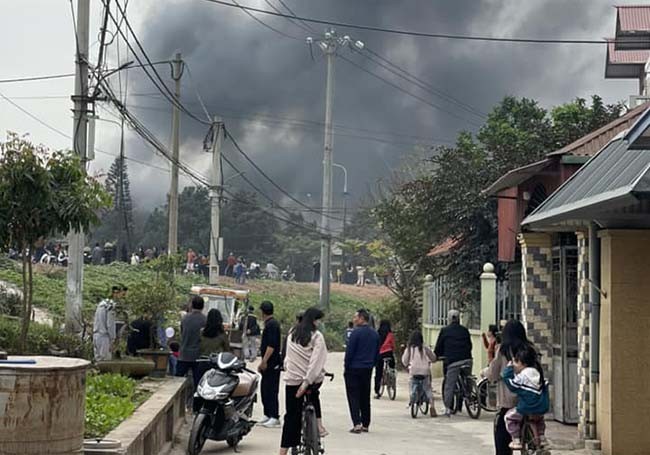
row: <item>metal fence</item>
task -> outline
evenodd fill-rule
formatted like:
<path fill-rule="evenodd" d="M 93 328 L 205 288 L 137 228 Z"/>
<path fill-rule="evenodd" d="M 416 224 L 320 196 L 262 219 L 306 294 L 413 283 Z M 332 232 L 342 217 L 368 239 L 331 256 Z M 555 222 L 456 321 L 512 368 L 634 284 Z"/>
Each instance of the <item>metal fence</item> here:
<path fill-rule="evenodd" d="M 497 282 L 496 322 L 513 319 L 520 320 L 522 308 L 521 289 L 521 268 L 509 270 L 507 279 L 499 280 Z"/>
<path fill-rule="evenodd" d="M 451 284 L 449 280 L 446 276 L 441 276 L 434 279 L 428 286 L 426 297 L 427 313 L 428 317 L 426 322 L 433 325 L 443 326 L 447 325 L 447 315 L 449 311 L 455 307 L 455 303 L 451 296 Z"/>

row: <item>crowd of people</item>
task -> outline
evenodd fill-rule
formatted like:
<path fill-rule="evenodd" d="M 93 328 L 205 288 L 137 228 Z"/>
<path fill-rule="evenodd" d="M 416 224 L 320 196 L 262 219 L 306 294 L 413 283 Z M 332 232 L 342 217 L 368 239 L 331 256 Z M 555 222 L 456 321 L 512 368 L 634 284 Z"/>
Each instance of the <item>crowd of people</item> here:
<path fill-rule="evenodd" d="M 316 412 L 320 437 L 330 434 L 324 425 L 319 391 L 325 376 L 325 367 L 328 353 L 324 337 L 319 328 L 324 315 L 321 310 L 313 307 L 301 312 L 283 340 L 281 326 L 274 316 L 274 304 L 264 300 L 258 308 L 261 319 L 258 323 L 255 307 L 249 306 L 238 324 L 243 336 L 242 356 L 252 362 L 260 355 L 261 397 L 264 416 L 257 424 L 268 428 L 282 428 L 279 453 L 283 455 L 300 442 L 302 399 L 307 390 Z M 494 429 L 496 455 L 509 455 L 521 447 L 520 432 L 524 417 L 535 427 L 542 446 L 546 445 L 544 415 L 549 409 L 548 388 L 535 346 L 527 339 L 525 329 L 519 321 L 510 320 L 501 328 L 492 325 L 482 339 L 490 361 L 480 374 L 496 384 L 497 413 Z M 370 432 L 373 369 L 375 398 L 380 399 L 384 366 L 395 368 L 396 342 L 390 321 L 381 319 L 376 330 L 374 319 L 366 309 L 358 309 L 345 332 L 344 382 L 351 422 L 350 433 L 359 434 Z M 472 343 L 469 330 L 460 323 L 460 313 L 452 309 L 448 315 L 448 325 L 441 330 L 434 349 L 425 346 L 422 331 L 411 332 L 407 346 L 401 346 L 401 361 L 409 375 L 411 401 L 415 400 L 416 383 L 424 383 L 424 390 L 429 401 L 431 417 L 437 416 L 432 389 L 431 364 L 442 360 L 445 379 L 443 392 L 444 416 L 451 417 L 454 404 L 454 386 L 461 370 L 473 368 Z M 195 388 L 204 372 L 197 361 L 201 355 L 230 351 L 229 337 L 225 330 L 222 315 L 218 309 L 211 309 L 204 315 L 205 302 L 201 296 L 193 296 L 187 314 L 182 318 L 180 338 L 170 340 L 167 344 L 171 351 L 170 372 L 178 376 L 192 375 Z M 115 319 L 116 302 L 124 298 L 128 290 L 125 286 L 117 285 L 111 289 L 111 296 L 99 302 L 96 310 L 93 331 L 95 360 L 110 360 L 116 342 Z M 128 350 L 137 351 L 138 336 L 149 337 L 151 326 L 139 325 L 137 320 L 132 322 L 134 338 L 129 340 Z M 279 391 L 282 373 L 285 387 L 284 422 L 280 418 Z"/>

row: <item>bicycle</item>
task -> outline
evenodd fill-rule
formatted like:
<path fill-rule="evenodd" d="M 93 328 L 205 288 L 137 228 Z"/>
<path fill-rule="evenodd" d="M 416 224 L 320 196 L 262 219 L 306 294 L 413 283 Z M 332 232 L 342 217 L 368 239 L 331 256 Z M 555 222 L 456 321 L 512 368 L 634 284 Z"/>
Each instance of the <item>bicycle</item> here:
<path fill-rule="evenodd" d="M 395 400 L 396 396 L 396 370 L 390 366 L 390 358 L 383 358 L 383 370 L 381 382 L 381 387 L 379 393 L 379 397 L 383 396 L 384 391 L 387 390 L 390 400 Z"/>
<path fill-rule="evenodd" d="M 410 410 L 412 418 L 417 419 L 418 411 L 426 416 L 429 411 L 429 399 L 426 394 L 425 387 L 426 376 L 420 375 L 414 375 L 412 379 L 415 390 L 411 397 L 410 406 Z"/>
<path fill-rule="evenodd" d="M 541 417 L 536 416 L 524 416 L 521 427 L 520 434 L 520 439 L 523 447 L 519 450 L 522 455 L 550 455 L 551 452 L 546 448 L 541 446 L 540 439 L 537 429 L 537 425 L 531 424 L 533 420 Z"/>
<path fill-rule="evenodd" d="M 316 411 L 310 397 L 314 389 L 311 385 L 305 393 L 303 397 L 303 402 L 301 418 L 302 425 L 301 428 L 301 442 L 299 446 L 291 448 L 291 455 L 315 455 L 324 454 L 325 452 L 321 439 L 316 415 Z M 329 378 L 331 383 L 334 378 L 334 374 L 326 373 L 325 376 Z"/>
<path fill-rule="evenodd" d="M 479 394 L 479 402 L 482 409 L 488 412 L 497 412 L 496 401 L 496 383 L 490 382 L 487 378 L 483 378 L 477 382 L 477 386 Z"/>
<path fill-rule="evenodd" d="M 480 401 L 480 395 L 475 378 L 471 373 L 471 368 L 468 366 L 463 366 L 460 370 L 454 389 L 452 405 L 450 411 L 453 415 L 461 411 L 464 403 L 469 416 L 474 419 L 479 419 L 482 407 Z M 443 389 L 444 391 L 446 378 L 443 381 Z"/>

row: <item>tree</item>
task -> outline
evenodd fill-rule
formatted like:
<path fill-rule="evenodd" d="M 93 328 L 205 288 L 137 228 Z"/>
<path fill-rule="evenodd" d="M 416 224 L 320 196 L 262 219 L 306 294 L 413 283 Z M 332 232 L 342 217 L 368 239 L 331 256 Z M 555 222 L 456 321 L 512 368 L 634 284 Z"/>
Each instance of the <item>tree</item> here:
<path fill-rule="evenodd" d="M 56 234 L 64 235 L 71 231 L 80 232 L 99 222 L 97 211 L 110 205 L 110 197 L 96 181 L 86 175 L 77 156 L 66 152 L 50 153 L 44 146 L 32 144 L 26 137 L 10 134 L 7 141 L 0 144 L 2 155 L 0 159 L 0 246 L 5 249 L 16 246 L 21 251 L 22 259 L 23 292 L 22 321 L 20 339 L 21 351 L 24 350 L 32 311 L 32 292 L 33 284 L 31 255 L 37 242 Z"/>
<path fill-rule="evenodd" d="M 191 248 L 196 251 L 208 254 L 211 228 L 211 220 L 210 218 L 211 208 L 208 188 L 202 187 L 185 187 L 181 193 L 179 200 L 179 225 L 178 229 L 179 243 L 184 248 Z"/>
<path fill-rule="evenodd" d="M 454 298 L 460 307 L 471 315 L 477 316 L 475 305 L 479 300 L 479 287 L 478 280 L 483 264 L 496 256 L 497 233 L 496 202 L 484 195 L 483 190 L 504 173 L 543 158 L 546 154 L 564 146 L 581 136 L 615 119 L 621 111 L 620 105 L 603 106 L 601 98 L 593 96 L 591 108 L 581 99 L 556 107 L 549 113 L 532 99 L 507 97 L 491 111 L 475 138 L 468 132 L 460 133 L 455 146 L 434 148 L 430 157 L 421 167 L 426 170 L 423 175 L 395 185 L 390 193 L 374 210 L 386 244 L 402 261 L 418 269 L 424 265 L 450 278 Z M 430 247 L 449 239 L 454 240 L 454 245 L 446 255 L 432 260 L 425 257 Z"/>

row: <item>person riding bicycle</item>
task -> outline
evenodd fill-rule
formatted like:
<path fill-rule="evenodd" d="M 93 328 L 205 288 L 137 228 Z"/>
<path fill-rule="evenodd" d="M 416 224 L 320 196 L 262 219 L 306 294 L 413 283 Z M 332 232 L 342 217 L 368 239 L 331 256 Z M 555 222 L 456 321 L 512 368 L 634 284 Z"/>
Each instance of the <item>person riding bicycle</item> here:
<path fill-rule="evenodd" d="M 395 347 L 395 338 L 391 328 L 390 320 L 381 319 L 378 331 L 380 342 L 379 357 L 377 360 L 375 367 L 375 382 L 374 384 L 375 398 L 380 400 L 381 396 L 380 392 L 381 388 L 383 375 L 384 359 L 388 359 L 390 368 L 395 369 L 395 359 L 394 355 Z"/>
<path fill-rule="evenodd" d="M 432 418 L 438 416 L 435 409 L 431 383 L 431 363 L 436 361 L 436 357 L 429 347 L 423 345 L 423 336 L 420 330 L 414 330 L 411 335 L 408 346 L 404 351 L 401 360 L 403 365 L 408 369 L 409 373 L 410 399 L 411 403 L 417 400 L 416 393 L 416 384 L 414 380 L 414 376 L 424 376 L 424 380 L 423 385 L 425 394 L 430 404 L 430 414 Z"/>
<path fill-rule="evenodd" d="M 509 390 L 518 396 L 518 402 L 516 407 L 509 410 L 505 415 L 506 429 L 513 439 L 509 445 L 511 449 L 522 449 L 522 444 L 520 436 L 522 423 L 524 416 L 530 416 L 529 423 L 535 426 L 541 447 L 546 446 L 544 414 L 548 412 L 549 406 L 548 386 L 544 379 L 544 376 L 537 351 L 530 345 L 524 345 L 514 353 L 513 359 L 502 373 L 502 377 Z"/>
<path fill-rule="evenodd" d="M 443 394 L 443 398 L 445 406 L 445 416 L 450 417 L 453 406 L 455 385 L 462 369 L 467 369 L 471 371 L 473 363 L 472 354 L 472 344 L 470 334 L 468 329 L 460 324 L 460 314 L 458 310 L 450 310 L 448 314 L 448 325 L 442 329 L 438 337 L 434 351 L 436 358 L 445 357 L 443 367 L 445 378 Z"/>
<path fill-rule="evenodd" d="M 300 321 L 292 330 L 287 340 L 286 355 L 284 361 L 284 379 L 286 383 L 285 392 L 285 404 L 286 412 L 282 431 L 280 455 L 286 455 L 291 447 L 298 447 L 301 441 L 302 415 L 302 407 L 303 397 L 309 388 L 310 393 L 308 398 L 314 406 L 318 424 L 320 436 L 324 438 L 328 433 L 322 423 L 322 416 L 319 395 L 319 389 L 323 382 L 325 373 L 324 369 L 327 357 L 327 350 L 324 337 L 317 329 L 324 315 L 318 308 L 312 307 L 305 311 Z"/>

